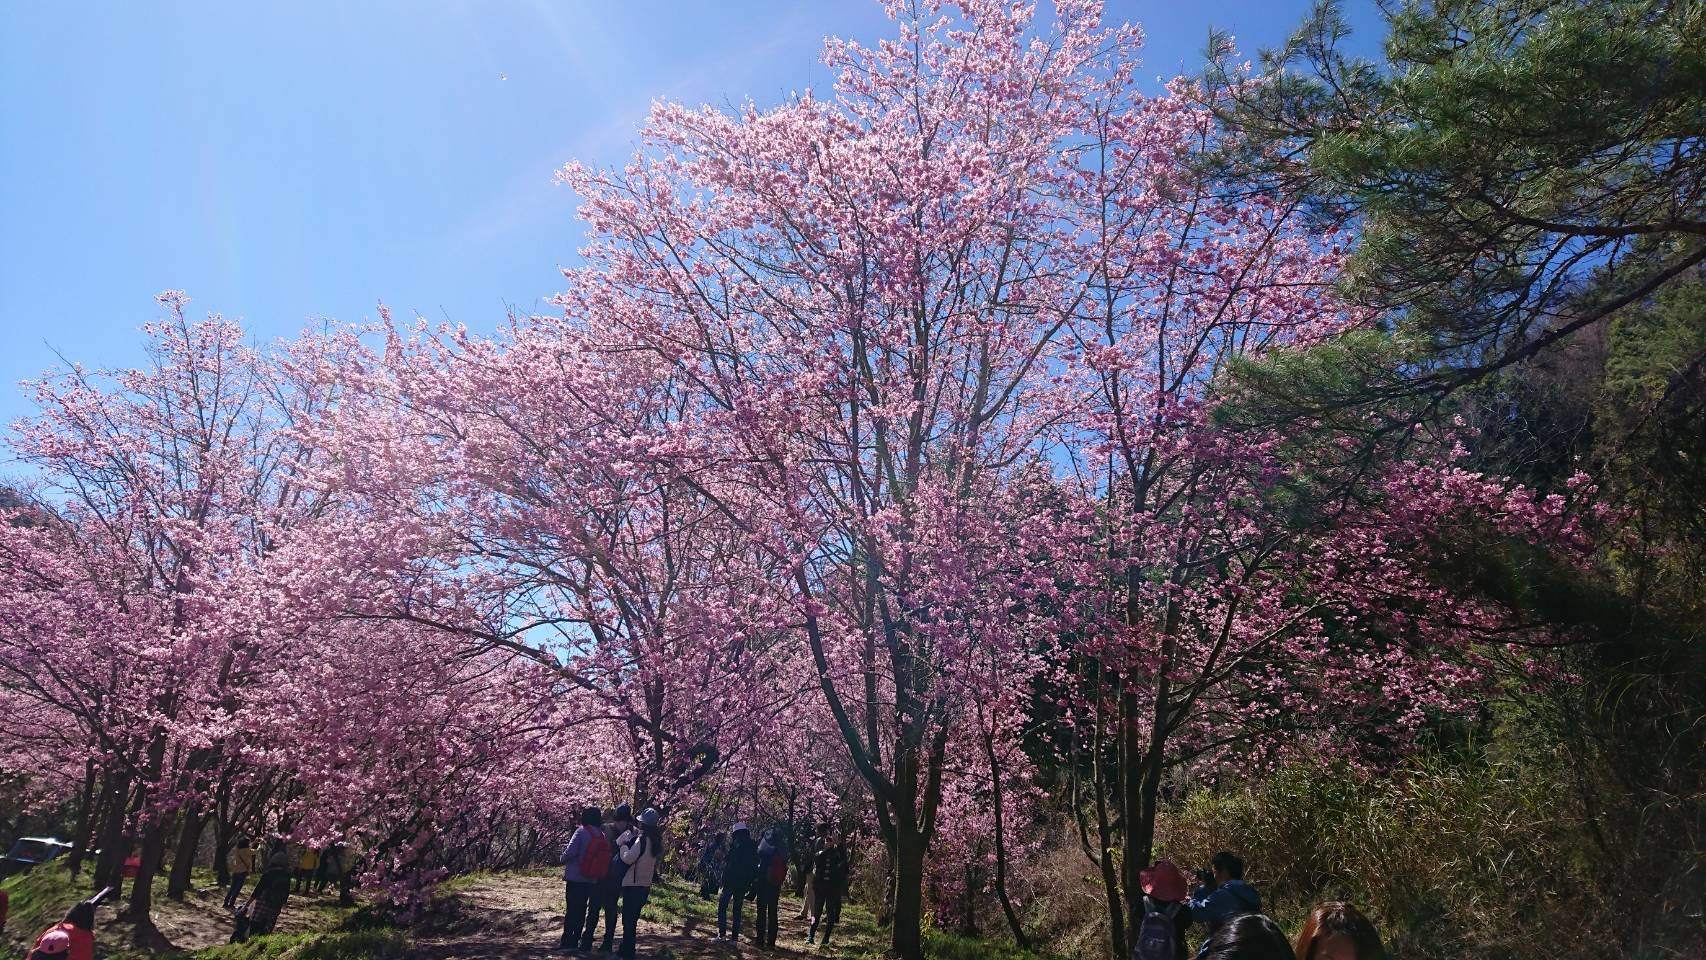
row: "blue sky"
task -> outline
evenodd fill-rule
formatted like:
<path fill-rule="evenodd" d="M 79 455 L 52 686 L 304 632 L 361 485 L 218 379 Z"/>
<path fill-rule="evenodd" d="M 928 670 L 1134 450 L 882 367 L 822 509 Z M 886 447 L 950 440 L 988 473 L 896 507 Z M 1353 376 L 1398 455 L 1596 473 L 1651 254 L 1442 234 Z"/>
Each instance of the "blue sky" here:
<path fill-rule="evenodd" d="M 698 103 L 776 102 L 794 91 L 829 86 L 817 53 L 826 34 L 872 40 L 888 28 L 879 3 L 862 0 L 631 0 L 624 2 L 374 0 L 278 3 L 90 3 L 0 0 L 0 424 L 31 410 L 16 383 L 57 363 L 53 350 L 91 366 L 133 365 L 141 358 L 138 326 L 158 313 L 152 295 L 168 288 L 187 290 L 198 309 L 241 319 L 260 340 L 290 334 L 312 318 L 371 319 L 376 304 L 489 330 L 511 305 L 531 312 L 560 287 L 559 266 L 572 260 L 581 238 L 571 194 L 550 178 L 565 160 L 617 163 L 629 155 L 635 130 L 654 96 Z M 1144 74 L 1169 75 L 1194 67 L 1210 23 L 1233 30 L 1246 51 L 1281 39 L 1304 13 L 1310 0 L 1109 0 L 1108 18 L 1141 23 L 1149 36 Z M 1352 3 L 1361 48 L 1375 47 L 1379 24 L 1371 2 Z"/>

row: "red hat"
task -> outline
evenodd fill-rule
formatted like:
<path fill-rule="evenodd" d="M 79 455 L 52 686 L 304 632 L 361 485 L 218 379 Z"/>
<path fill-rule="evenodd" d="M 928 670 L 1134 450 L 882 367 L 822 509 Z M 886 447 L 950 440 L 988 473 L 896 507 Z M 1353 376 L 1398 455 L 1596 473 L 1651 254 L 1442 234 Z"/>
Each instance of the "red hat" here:
<path fill-rule="evenodd" d="M 43 934 L 33 949 L 45 955 L 55 955 L 68 954 L 71 946 L 71 938 L 66 931 L 59 929 L 53 929 Z"/>
<path fill-rule="evenodd" d="M 1152 867 L 1141 869 L 1139 874 L 1141 890 L 1157 900 L 1172 902 L 1183 901 L 1187 894 L 1187 882 L 1183 874 L 1175 864 L 1168 860 L 1160 860 Z"/>

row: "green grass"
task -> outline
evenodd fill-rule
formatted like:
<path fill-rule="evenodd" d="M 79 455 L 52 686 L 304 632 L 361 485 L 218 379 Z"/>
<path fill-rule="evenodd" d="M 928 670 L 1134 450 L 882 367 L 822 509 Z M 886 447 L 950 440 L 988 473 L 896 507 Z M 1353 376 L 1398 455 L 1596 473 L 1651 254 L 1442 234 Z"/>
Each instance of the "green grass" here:
<path fill-rule="evenodd" d="M 403 930 L 392 928 L 367 928 L 363 929 L 345 929 L 299 934 L 277 934 L 254 938 L 242 943 L 204 949 L 189 955 L 194 960 L 395 960 L 404 956 L 408 948 L 408 940 Z"/>
<path fill-rule="evenodd" d="M 90 894 L 81 886 L 73 883 L 67 870 L 61 865 L 51 863 L 22 874 L 15 875 L 0 883 L 0 888 L 8 893 L 10 900 L 9 915 L 6 928 L 8 956 L 20 956 L 26 951 L 19 946 L 62 919 L 70 908 Z"/>
<path fill-rule="evenodd" d="M 699 898 L 697 886 L 677 880 L 664 880 L 653 887 L 646 909 L 647 919 L 678 927 L 693 921 L 700 931 L 715 931 L 716 901 Z M 872 912 L 863 905 L 848 902 L 844 907 L 831 949 L 819 955 L 840 960 L 875 960 L 886 955 L 890 931 L 879 926 Z M 932 960 L 1058 960 L 1053 955 L 1022 951 L 1010 944 L 971 937 L 928 927 L 924 933 L 925 953 Z M 745 912 L 746 922 L 750 923 L 755 913 L 754 905 L 748 904 Z M 782 909 L 791 909 L 785 901 Z"/>

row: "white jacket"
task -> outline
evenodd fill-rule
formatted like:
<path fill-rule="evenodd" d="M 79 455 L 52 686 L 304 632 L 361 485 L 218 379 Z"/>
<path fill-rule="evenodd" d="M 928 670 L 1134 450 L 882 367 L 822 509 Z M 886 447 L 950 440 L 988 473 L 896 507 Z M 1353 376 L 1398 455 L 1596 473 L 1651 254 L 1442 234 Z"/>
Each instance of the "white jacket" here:
<path fill-rule="evenodd" d="M 619 854 L 623 862 L 629 865 L 622 882 L 623 887 L 650 887 L 654 882 L 658 856 L 657 851 L 651 849 L 652 844 L 646 841 L 643 832 L 636 828 L 628 830 L 618 840 Z"/>

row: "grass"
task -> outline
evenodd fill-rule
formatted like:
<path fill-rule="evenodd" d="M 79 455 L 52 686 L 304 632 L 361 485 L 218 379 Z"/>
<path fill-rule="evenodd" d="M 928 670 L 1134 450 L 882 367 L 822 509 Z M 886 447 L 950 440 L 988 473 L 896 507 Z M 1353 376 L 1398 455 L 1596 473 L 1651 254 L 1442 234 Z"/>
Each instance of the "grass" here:
<path fill-rule="evenodd" d="M 6 891 L 10 899 L 9 914 L 6 927 L 8 956 L 20 956 L 27 951 L 28 942 L 43 930 L 60 921 L 71 907 L 89 894 L 72 882 L 69 872 L 60 865 L 48 864 L 25 873 L 12 876 L 0 883 L 0 888 Z"/>
<path fill-rule="evenodd" d="M 314 930 L 255 937 L 242 944 L 223 945 L 192 952 L 157 954 L 128 948 L 129 925 L 111 923 L 105 910 L 97 927 L 97 953 L 112 960 L 161 960 L 166 957 L 207 960 L 396 960 L 406 954 L 408 943 L 405 931 L 381 923 L 368 907 L 351 908 L 316 902 L 296 908 L 313 918 Z M 62 919 L 67 910 L 90 894 L 86 876 L 74 882 L 63 865 L 50 864 L 0 882 L 11 898 L 6 938 L 0 942 L 0 958 L 22 958 L 35 935 Z M 192 875 L 193 887 L 210 891 L 217 887 L 214 871 L 197 868 Z M 162 901 L 165 896 L 165 877 L 156 881 L 155 897 Z"/>
<path fill-rule="evenodd" d="M 277 934 L 254 938 L 242 943 L 209 948 L 187 955 L 195 960 L 400 960 L 407 952 L 409 944 L 406 934 L 399 928 L 369 928 L 361 929 L 340 929 L 304 934 Z"/>
<path fill-rule="evenodd" d="M 715 930 L 717 902 L 700 898 L 696 886 L 674 879 L 661 881 L 653 887 L 646 909 L 647 919 L 677 927 L 692 925 L 700 930 Z M 889 938 L 888 930 L 879 926 L 872 912 L 863 905 L 848 902 L 843 909 L 832 948 L 819 954 L 839 960 L 875 960 L 886 955 Z M 939 929 L 927 928 L 924 933 L 925 955 L 932 960 L 1058 960 L 1052 955 L 1022 951 L 1009 944 L 970 937 Z M 756 910 L 749 903 L 745 912 L 745 922 L 751 923 Z M 791 905 L 784 900 L 783 911 L 797 909 L 797 900 Z"/>

